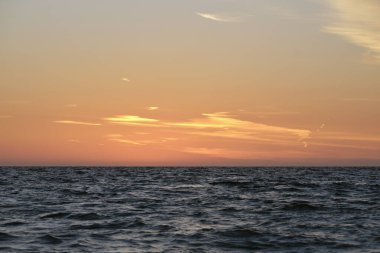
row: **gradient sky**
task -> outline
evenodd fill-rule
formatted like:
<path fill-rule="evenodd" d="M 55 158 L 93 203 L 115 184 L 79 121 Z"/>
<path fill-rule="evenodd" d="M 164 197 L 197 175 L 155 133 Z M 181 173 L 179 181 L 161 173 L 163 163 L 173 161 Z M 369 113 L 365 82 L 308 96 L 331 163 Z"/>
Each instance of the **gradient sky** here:
<path fill-rule="evenodd" d="M 376 0 L 146 0 L 64 0 L 0 0 L 0 165 L 258 165 L 380 165 L 380 1 Z"/>

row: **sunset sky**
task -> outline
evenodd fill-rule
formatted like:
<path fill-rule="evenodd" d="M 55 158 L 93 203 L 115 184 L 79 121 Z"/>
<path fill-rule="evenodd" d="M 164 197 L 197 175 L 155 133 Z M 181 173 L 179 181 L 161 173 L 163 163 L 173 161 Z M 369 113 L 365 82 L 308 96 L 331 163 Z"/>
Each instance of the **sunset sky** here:
<path fill-rule="evenodd" d="M 99 165 L 152 166 L 241 165 L 250 166 L 273 165 L 380 165 L 380 1 L 374 0 L 116 0 L 105 1 L 98 0 L 0 0 L 0 165 Z"/>

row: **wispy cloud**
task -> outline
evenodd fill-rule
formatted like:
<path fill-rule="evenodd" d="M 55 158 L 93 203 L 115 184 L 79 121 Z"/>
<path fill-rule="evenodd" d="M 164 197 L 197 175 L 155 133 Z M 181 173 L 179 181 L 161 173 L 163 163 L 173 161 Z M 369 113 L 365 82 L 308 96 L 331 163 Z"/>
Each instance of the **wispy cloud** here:
<path fill-rule="evenodd" d="M 326 128 L 326 124 L 322 123 L 320 127 L 313 132 L 309 139 L 305 141 L 305 145 L 311 147 L 311 148 L 316 146 L 323 147 L 321 146 L 336 148 L 343 148 L 361 150 L 380 150 L 380 136 L 375 134 L 371 135 L 369 134 L 365 135 L 351 132 L 321 131 Z"/>
<path fill-rule="evenodd" d="M 265 160 L 271 157 L 272 159 L 275 158 L 287 159 L 301 157 L 305 157 L 309 155 L 303 151 L 289 150 L 274 151 L 262 150 L 239 150 L 228 148 L 219 148 L 197 147 L 187 147 L 181 150 L 182 152 L 203 155 L 228 159 L 259 160 Z M 267 154 L 270 153 L 270 155 Z"/>
<path fill-rule="evenodd" d="M 131 125 L 145 127 L 151 127 L 170 128 L 177 132 L 189 135 L 197 135 L 218 138 L 225 138 L 250 141 L 263 142 L 277 144 L 292 144 L 297 145 L 306 139 L 310 137 L 311 131 L 303 129 L 290 128 L 258 123 L 252 121 L 237 119 L 237 117 L 226 112 L 218 112 L 216 113 L 208 113 L 202 114 L 202 117 L 187 121 L 179 121 L 175 122 L 169 121 L 162 121 L 155 119 L 145 118 L 138 116 L 127 115 L 111 117 L 104 119 L 111 123 L 118 124 Z"/>
<path fill-rule="evenodd" d="M 137 145 L 145 145 L 141 143 L 136 141 L 125 138 L 123 135 L 117 134 L 110 134 L 106 136 L 109 141 L 112 141 L 126 144 Z"/>
<path fill-rule="evenodd" d="M 152 123 L 156 123 L 160 121 L 156 119 L 146 118 L 134 115 L 117 115 L 117 116 L 105 118 L 103 119 L 111 123 L 117 124 L 132 125 L 151 125 Z"/>
<path fill-rule="evenodd" d="M 126 77 L 122 77 L 121 80 L 125 82 L 131 82 L 130 79 L 129 79 Z"/>
<path fill-rule="evenodd" d="M 106 118 L 106 122 L 113 124 L 120 124 L 133 127 L 131 131 L 126 132 L 125 135 L 117 134 L 107 135 L 106 140 L 138 147 L 151 145 L 155 148 L 180 151 L 185 153 L 203 155 L 213 157 L 221 157 L 229 159 L 246 159 L 250 160 L 276 158 L 286 159 L 312 157 L 318 155 L 330 154 L 320 150 L 324 146 L 331 151 L 331 155 L 340 154 L 342 149 L 363 151 L 368 150 L 372 152 L 379 150 L 380 137 L 376 134 L 363 136 L 353 133 L 345 133 L 332 131 L 328 122 L 322 122 L 312 130 L 261 123 L 251 120 L 249 114 L 234 115 L 227 112 L 216 112 L 214 113 L 204 113 L 198 117 L 185 120 L 172 121 L 161 119 L 153 119 L 135 115 L 122 115 Z M 168 143 L 176 141 L 175 147 Z"/>
<path fill-rule="evenodd" d="M 208 19 L 213 21 L 222 22 L 234 23 L 235 22 L 241 22 L 244 20 L 239 16 L 235 16 L 230 14 L 216 13 L 197 12 L 195 14 L 203 18 Z"/>
<path fill-rule="evenodd" d="M 371 143 L 376 143 L 380 144 L 380 136 L 378 135 L 362 135 L 353 133 L 337 132 L 325 132 L 317 137 L 320 140 L 327 140 L 336 142 L 337 141 L 344 141 L 352 143 L 357 142 L 355 143 L 364 142 Z"/>
<path fill-rule="evenodd" d="M 156 106 L 149 106 L 151 107 L 146 108 L 151 111 L 156 110 L 157 110 L 160 108 Z"/>
<path fill-rule="evenodd" d="M 380 150 L 380 148 L 378 147 L 371 146 L 365 145 L 346 144 L 336 143 L 330 143 L 314 141 L 309 144 L 313 146 L 327 147 L 340 148 L 340 149 L 344 148 L 346 149 L 365 150 Z"/>
<path fill-rule="evenodd" d="M 219 137 L 247 140 L 252 140 L 279 143 L 284 142 L 288 143 L 289 141 L 296 142 L 309 138 L 311 131 L 302 129 L 298 129 L 275 126 L 244 120 L 237 119 L 224 112 L 219 113 L 203 114 L 204 118 L 194 120 L 188 122 L 166 123 L 173 126 L 185 127 L 195 129 L 201 129 L 204 131 L 192 131 L 191 133 L 195 134 Z"/>
<path fill-rule="evenodd" d="M 324 27 L 323 31 L 338 35 L 350 42 L 367 49 L 376 61 L 380 63 L 380 17 L 379 19 L 380 11 L 380 1 L 374 0 L 326 0 L 330 7 L 334 9 L 335 13 L 334 18 L 335 19 L 334 23 L 328 26 Z"/>
<path fill-rule="evenodd" d="M 56 121 L 52 121 L 55 123 L 64 124 L 79 125 L 94 126 L 98 126 L 102 125 L 98 123 L 84 122 L 80 121 L 64 120 L 58 120 Z"/>
<path fill-rule="evenodd" d="M 165 137 L 157 139 L 146 139 L 146 138 L 139 140 L 139 138 L 136 138 L 136 135 L 134 139 L 128 138 L 120 134 L 109 134 L 105 137 L 110 141 L 112 141 L 126 144 L 137 145 L 141 145 L 156 144 L 165 143 L 169 141 L 174 141 L 178 140 L 177 138 L 167 137 Z"/>
<path fill-rule="evenodd" d="M 12 117 L 13 116 L 7 115 L 0 115 L 0 119 L 7 119 Z"/>
<path fill-rule="evenodd" d="M 79 106 L 76 104 L 67 104 L 63 107 L 70 108 L 75 108 Z"/>
<path fill-rule="evenodd" d="M 250 156 L 250 152 L 244 151 L 234 150 L 222 148 L 215 148 L 195 147 L 187 147 L 180 151 L 187 153 L 198 154 L 210 156 L 220 157 L 232 159 L 246 159 Z"/>

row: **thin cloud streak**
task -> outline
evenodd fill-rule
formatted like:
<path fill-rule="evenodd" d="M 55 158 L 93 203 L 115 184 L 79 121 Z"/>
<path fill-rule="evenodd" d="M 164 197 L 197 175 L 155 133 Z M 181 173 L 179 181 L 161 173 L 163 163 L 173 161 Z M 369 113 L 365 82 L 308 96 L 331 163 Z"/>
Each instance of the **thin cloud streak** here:
<path fill-rule="evenodd" d="M 112 141 L 126 144 L 139 145 L 145 145 L 143 144 L 132 140 L 120 138 L 111 138 L 107 140 Z"/>
<path fill-rule="evenodd" d="M 114 124 L 133 125 L 151 125 L 154 123 L 156 123 L 160 121 L 156 119 L 146 118 L 134 115 L 117 115 L 117 116 L 105 118 L 103 119 L 109 122 Z"/>
<path fill-rule="evenodd" d="M 186 147 L 180 152 L 195 154 L 204 155 L 214 157 L 218 157 L 227 159 L 260 160 L 264 159 L 268 159 L 268 152 L 264 151 L 237 150 L 233 149 L 219 148 L 195 147 Z M 285 150 L 286 151 L 279 151 L 274 154 L 273 153 L 273 157 L 285 159 L 300 157 L 300 156 L 305 157 L 306 153 L 305 152 Z"/>
<path fill-rule="evenodd" d="M 337 132 L 325 131 L 321 131 L 325 126 L 325 124 L 322 124 L 321 127 L 316 130 L 311 136 L 306 145 L 308 145 L 311 147 L 316 146 L 320 146 L 341 148 L 345 148 L 361 150 L 365 149 L 370 150 L 380 150 L 380 137 L 377 135 L 362 135 L 354 133 Z"/>
<path fill-rule="evenodd" d="M 323 133 L 323 135 L 318 136 L 318 139 L 322 140 L 341 141 L 360 142 L 379 142 L 380 145 L 380 137 L 378 136 L 361 135 L 357 135 L 352 133 L 341 133 L 329 132 L 325 132 L 327 133 Z"/>
<path fill-rule="evenodd" d="M 214 113 L 210 114 L 202 114 L 206 118 L 195 120 L 195 121 L 175 123 L 168 123 L 173 126 L 187 127 L 197 129 L 203 129 L 218 130 L 216 131 L 208 131 L 199 134 L 203 135 L 212 135 L 222 137 L 255 140 L 278 140 L 287 139 L 302 140 L 308 138 L 311 133 L 309 130 L 288 128 L 268 125 L 254 122 L 236 119 L 225 113 Z"/>
<path fill-rule="evenodd" d="M 142 143 L 128 139 L 126 139 L 123 135 L 119 134 L 109 134 L 105 137 L 110 141 L 117 142 L 125 144 L 139 145 L 143 145 Z"/>
<path fill-rule="evenodd" d="M 301 142 L 303 146 L 303 141 L 293 136 L 279 134 L 275 135 L 267 136 L 262 136 L 258 133 L 243 132 L 233 131 L 217 131 L 213 132 L 205 131 L 194 131 L 192 132 L 187 132 L 187 134 L 203 136 L 210 137 L 231 139 L 237 141 L 242 141 L 256 143 L 261 143 L 272 144 L 278 146 L 299 146 Z"/>
<path fill-rule="evenodd" d="M 98 123 L 84 122 L 79 121 L 65 120 L 56 120 L 58 121 L 53 121 L 54 123 L 63 124 L 79 125 L 94 126 L 98 126 L 102 125 Z"/>
<path fill-rule="evenodd" d="M 195 119 L 187 121 L 177 122 L 162 121 L 155 119 L 145 118 L 138 116 L 126 115 L 107 118 L 104 119 L 113 124 L 119 124 L 146 127 L 151 127 L 170 128 L 183 134 L 205 136 L 217 138 L 226 138 L 238 140 L 248 141 L 265 142 L 275 144 L 292 145 L 299 145 L 301 142 L 310 137 L 311 131 L 303 129 L 290 128 L 275 126 L 238 119 L 226 112 L 220 112 L 216 113 L 202 114 L 202 118 Z"/>
<path fill-rule="evenodd" d="M 376 147 L 359 145 L 340 144 L 333 143 L 329 143 L 317 142 L 313 141 L 313 142 L 308 143 L 313 146 L 329 147 L 342 148 L 350 149 L 367 150 L 380 150 L 380 147 Z"/>
<path fill-rule="evenodd" d="M 225 14 L 210 13 L 200 12 L 196 12 L 195 14 L 203 18 L 214 21 L 221 22 L 234 23 L 243 21 L 241 17 L 237 16 L 233 16 Z"/>
<path fill-rule="evenodd" d="M 120 134 L 109 134 L 105 137 L 110 141 L 117 142 L 125 144 L 138 145 L 158 144 L 165 143 L 169 141 L 174 141 L 179 140 L 176 138 L 168 137 L 160 138 L 162 139 L 157 139 L 145 140 L 147 139 L 141 140 L 134 140 L 127 138 Z"/>
<path fill-rule="evenodd" d="M 222 148 L 215 148 L 195 147 L 188 147 L 180 151 L 187 153 L 197 154 L 211 156 L 227 158 L 232 159 L 246 159 L 250 157 L 251 153 L 246 151 L 233 150 Z"/>
<path fill-rule="evenodd" d="M 329 33 L 338 35 L 350 42 L 368 50 L 376 62 L 380 63 L 380 21 L 379 17 L 380 13 L 380 1 L 368 0 L 326 0 L 330 7 L 335 10 L 334 23 L 323 28 L 323 31 Z"/>
<path fill-rule="evenodd" d="M 155 119 L 134 115 L 122 115 L 106 118 L 107 122 L 113 124 L 119 124 L 141 128 L 142 132 L 134 130 L 134 134 L 126 137 L 122 135 L 108 135 L 107 140 L 134 146 L 155 145 L 162 145 L 161 147 L 170 149 L 170 145 L 164 143 L 171 141 L 178 141 L 176 146 L 182 153 L 194 154 L 231 159 L 245 159 L 252 160 L 273 157 L 282 159 L 311 157 L 315 155 L 316 147 L 323 147 L 330 148 L 334 154 L 342 149 L 353 150 L 378 150 L 379 137 L 373 136 L 362 136 L 348 133 L 325 131 L 327 127 L 326 122 L 321 122 L 317 129 L 311 130 L 270 125 L 241 118 L 228 112 L 217 112 L 213 113 L 204 113 L 200 117 L 182 121 L 170 121 Z M 146 128 L 156 128 L 148 131 L 153 136 L 160 136 L 164 133 L 175 134 L 170 138 L 146 138 Z M 193 146 L 204 142 L 212 143 L 213 147 L 207 146 Z"/>

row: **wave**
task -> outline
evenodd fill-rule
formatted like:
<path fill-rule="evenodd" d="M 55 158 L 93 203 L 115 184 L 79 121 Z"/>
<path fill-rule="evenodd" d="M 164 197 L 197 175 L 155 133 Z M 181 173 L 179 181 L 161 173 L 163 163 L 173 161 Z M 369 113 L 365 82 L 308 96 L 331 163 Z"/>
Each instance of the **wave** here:
<path fill-rule="evenodd" d="M 293 202 L 288 204 L 282 207 L 282 210 L 287 211 L 313 211 L 322 210 L 324 207 L 322 205 L 318 205 L 312 204 L 309 202 Z"/>
<path fill-rule="evenodd" d="M 9 184 L 0 184 L 0 252 L 20 252 L 209 252 L 311 252 L 315 253 L 334 252 L 375 252 L 380 247 L 379 226 L 380 169 L 272 168 L 75 168 L 0 168 L 0 182 L 13 182 Z"/>

